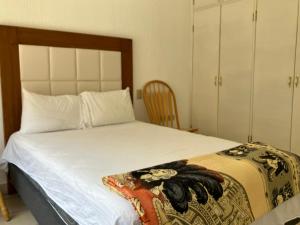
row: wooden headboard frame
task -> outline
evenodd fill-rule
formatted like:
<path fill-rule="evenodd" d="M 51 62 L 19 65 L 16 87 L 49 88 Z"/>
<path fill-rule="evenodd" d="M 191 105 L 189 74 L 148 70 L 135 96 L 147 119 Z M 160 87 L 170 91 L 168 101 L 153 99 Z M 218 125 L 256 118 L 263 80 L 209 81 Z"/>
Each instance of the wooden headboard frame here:
<path fill-rule="evenodd" d="M 131 95 L 132 97 L 133 83 L 132 47 L 132 40 L 123 38 L 102 36 L 56 31 L 18 27 L 8 26 L 0 26 L 0 70 L 2 94 L 3 115 L 4 129 L 4 139 L 6 144 L 11 134 L 19 130 L 20 126 L 22 106 L 21 103 L 21 87 L 20 74 L 19 51 L 18 45 L 21 44 L 59 47 L 74 48 L 92 49 L 112 51 L 121 51 L 122 88 L 130 87 Z"/>

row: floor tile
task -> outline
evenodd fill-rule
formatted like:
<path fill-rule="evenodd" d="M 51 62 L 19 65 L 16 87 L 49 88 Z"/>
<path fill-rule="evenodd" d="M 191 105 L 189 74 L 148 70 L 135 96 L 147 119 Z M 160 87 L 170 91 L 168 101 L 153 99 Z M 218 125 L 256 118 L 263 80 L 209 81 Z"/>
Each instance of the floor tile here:
<path fill-rule="evenodd" d="M 37 223 L 30 212 L 26 207 L 18 195 L 14 195 L 10 196 L 7 196 L 5 197 L 5 201 L 11 216 L 11 220 L 8 222 L 3 221 L 2 216 L 0 219 L 0 225 L 37 225 Z"/>

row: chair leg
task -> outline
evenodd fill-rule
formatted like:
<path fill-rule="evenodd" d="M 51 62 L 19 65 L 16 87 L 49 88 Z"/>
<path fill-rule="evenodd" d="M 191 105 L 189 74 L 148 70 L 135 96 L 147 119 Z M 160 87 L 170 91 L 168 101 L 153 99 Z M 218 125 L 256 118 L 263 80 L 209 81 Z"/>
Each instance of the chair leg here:
<path fill-rule="evenodd" d="M 9 221 L 10 219 L 9 213 L 5 204 L 4 199 L 2 192 L 0 192 L 0 207 L 1 213 L 5 221 Z"/>

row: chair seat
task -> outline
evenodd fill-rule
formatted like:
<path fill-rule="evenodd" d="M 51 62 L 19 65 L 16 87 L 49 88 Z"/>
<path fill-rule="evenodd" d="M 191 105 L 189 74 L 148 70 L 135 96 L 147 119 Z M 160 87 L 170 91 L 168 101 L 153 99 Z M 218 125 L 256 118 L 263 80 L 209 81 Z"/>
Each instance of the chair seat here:
<path fill-rule="evenodd" d="M 194 133 L 198 132 L 200 130 L 197 128 L 187 128 L 185 129 L 181 129 L 181 130 L 189 132 Z"/>

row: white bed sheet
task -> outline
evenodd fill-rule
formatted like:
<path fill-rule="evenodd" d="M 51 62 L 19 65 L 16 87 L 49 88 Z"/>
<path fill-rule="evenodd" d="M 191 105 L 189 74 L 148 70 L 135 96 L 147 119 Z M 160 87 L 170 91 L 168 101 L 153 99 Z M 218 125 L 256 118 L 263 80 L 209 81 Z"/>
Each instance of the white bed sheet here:
<path fill-rule="evenodd" d="M 110 191 L 102 184 L 101 177 L 108 175 L 126 172 L 180 159 L 207 154 L 227 149 L 239 145 L 238 143 L 216 138 L 171 129 L 135 121 L 137 122 L 88 129 L 35 134 L 26 134 L 16 133 L 11 137 L 3 154 L 4 159 L 14 164 L 31 176 L 42 187 L 49 197 L 53 200 L 75 220 L 81 225 L 91 225 L 95 224 L 106 225 L 132 225 L 139 224 L 139 219 L 133 208 L 125 199 Z"/>

